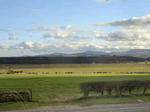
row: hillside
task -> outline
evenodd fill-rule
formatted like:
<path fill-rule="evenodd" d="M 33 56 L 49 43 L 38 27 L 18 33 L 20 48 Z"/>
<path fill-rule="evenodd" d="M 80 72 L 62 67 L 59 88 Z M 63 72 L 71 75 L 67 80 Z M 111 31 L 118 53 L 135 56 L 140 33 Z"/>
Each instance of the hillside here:
<path fill-rule="evenodd" d="M 117 59 L 119 63 L 120 62 L 124 63 L 125 62 L 132 62 L 130 61 L 137 62 L 141 62 L 145 60 L 145 59 L 135 57 L 125 56 L 119 56 L 121 57 L 113 56 L 103 56 L 87 57 L 83 57 L 79 56 L 81 57 L 8 57 L 0 58 L 0 64 L 76 64 L 83 63 L 81 64 L 92 63 L 114 63 L 118 62 L 116 61 Z"/>

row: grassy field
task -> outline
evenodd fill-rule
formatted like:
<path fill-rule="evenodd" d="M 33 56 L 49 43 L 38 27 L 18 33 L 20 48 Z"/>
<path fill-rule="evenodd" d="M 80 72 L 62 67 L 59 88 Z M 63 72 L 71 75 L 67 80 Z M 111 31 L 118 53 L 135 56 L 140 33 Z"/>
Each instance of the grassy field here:
<path fill-rule="evenodd" d="M 38 67 L 36 68 L 32 67 L 33 65 L 29 68 L 25 64 L 26 68 L 23 69 L 23 65 L 21 66 L 22 68 L 16 68 L 20 66 L 18 65 L 13 68 L 15 70 L 20 70 L 28 72 L 29 71 L 34 71 L 39 73 L 37 74 L 1 74 L 0 77 L 0 88 L 32 88 L 33 90 L 33 100 L 35 100 L 35 102 L 25 102 L 26 106 L 22 103 L 18 102 L 0 103 L 0 110 L 10 110 L 22 108 L 32 108 L 42 106 L 64 105 L 71 104 L 87 105 L 101 103 L 137 103 L 139 99 L 144 101 L 147 102 L 150 100 L 150 96 L 135 96 L 131 98 L 132 97 L 114 98 L 107 98 L 103 97 L 91 99 L 77 101 L 77 99 L 81 98 L 84 94 L 80 92 L 79 85 L 81 82 L 96 81 L 120 81 L 124 80 L 145 79 L 150 79 L 150 75 L 146 74 L 139 74 L 141 75 L 133 74 L 121 74 L 113 74 L 115 73 L 107 74 L 93 74 L 87 73 L 85 72 L 102 71 L 115 72 L 122 71 L 126 72 L 127 71 L 131 71 L 135 72 L 140 71 L 145 71 L 150 72 L 149 65 L 145 65 L 144 63 L 131 63 L 127 64 L 106 64 L 84 65 L 86 64 L 74 65 L 44 65 L 47 66 L 53 66 L 53 68 L 41 68 L 39 67 L 43 65 L 38 65 Z M 57 71 L 64 72 L 68 71 L 73 72 L 79 72 L 79 74 L 54 74 L 54 72 L 59 72 Z M 100 94 L 92 93 L 91 92 L 89 96 L 100 96 Z M 41 72 L 46 71 L 46 70 L 50 72 L 50 74 L 41 74 Z M 3 65 L 1 71 L 2 71 L 6 70 Z M 133 91 L 133 94 L 136 94 L 136 91 Z M 108 94 L 105 91 L 104 95 Z M 148 89 L 146 93 L 150 92 Z M 0 89 L 1 91 L 4 89 Z M 127 94 L 128 96 L 128 93 L 124 93 Z M 59 66 L 60 68 L 57 67 Z M 81 73 L 84 72 L 86 73 Z"/>
<path fill-rule="evenodd" d="M 150 64 L 146 65 L 145 62 L 141 62 L 137 63 L 129 63 L 113 64 L 49 64 L 29 65 L 0 65 L 0 72 L 6 73 L 7 72 L 7 68 L 9 67 L 14 70 L 18 70 L 17 71 L 21 70 L 26 73 L 33 72 L 37 72 L 38 74 L 42 74 L 42 72 L 49 72 L 50 74 L 54 74 L 56 72 L 63 72 L 60 74 L 64 74 L 64 72 L 75 72 L 81 74 L 84 72 L 110 72 L 114 73 L 119 72 L 150 72 L 149 68 Z"/>

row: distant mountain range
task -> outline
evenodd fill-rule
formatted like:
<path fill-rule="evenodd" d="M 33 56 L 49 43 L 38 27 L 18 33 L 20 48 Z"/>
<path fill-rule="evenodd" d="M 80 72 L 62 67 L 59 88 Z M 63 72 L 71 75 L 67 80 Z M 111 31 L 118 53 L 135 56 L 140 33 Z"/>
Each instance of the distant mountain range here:
<path fill-rule="evenodd" d="M 42 55 L 28 56 L 22 56 L 25 57 L 69 57 L 67 56 L 72 57 L 77 57 L 81 56 L 85 57 L 90 56 L 104 56 L 102 55 L 109 56 L 115 55 L 118 56 L 130 56 L 142 58 L 150 58 L 150 49 L 134 49 L 124 52 L 114 52 L 108 53 L 100 51 L 92 51 L 92 50 L 84 52 L 78 53 L 69 54 L 61 53 L 44 54 Z"/>

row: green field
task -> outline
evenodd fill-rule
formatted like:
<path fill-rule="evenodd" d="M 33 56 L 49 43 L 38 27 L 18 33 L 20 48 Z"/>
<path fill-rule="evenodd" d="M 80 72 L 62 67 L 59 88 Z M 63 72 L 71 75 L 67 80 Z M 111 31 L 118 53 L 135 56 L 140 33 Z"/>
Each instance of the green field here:
<path fill-rule="evenodd" d="M 96 81 L 117 81 L 128 80 L 141 79 L 139 80 L 146 79 L 150 79 L 150 75 L 148 74 L 117 74 L 113 73 L 109 74 L 89 74 L 88 72 L 98 71 L 117 72 L 124 71 L 124 72 L 128 71 L 132 71 L 134 72 L 139 71 L 143 71 L 150 72 L 149 65 L 145 65 L 144 63 L 137 63 L 133 64 L 129 63 L 131 64 L 99 64 L 91 65 L 85 64 L 79 65 L 75 64 L 71 66 L 65 65 L 53 65 L 53 67 L 54 68 L 41 68 L 39 67 L 43 65 L 38 65 L 38 67 L 36 68 L 32 67 L 33 65 L 29 68 L 28 69 L 26 64 L 26 68 L 23 69 L 23 65 L 21 66 L 22 68 L 16 68 L 20 66 L 18 65 L 12 69 L 16 70 L 20 70 L 28 72 L 29 71 L 34 71 L 39 73 L 37 74 L 0 74 L 0 88 L 32 88 L 33 90 L 33 100 L 36 102 L 26 102 L 24 106 L 23 103 L 16 103 L 12 102 L 6 103 L 0 103 L 0 110 L 10 110 L 22 108 L 32 108 L 42 106 L 47 106 L 59 105 L 74 104 L 85 105 L 91 103 L 89 104 L 104 103 L 138 103 L 137 100 L 141 99 L 146 102 L 150 101 L 150 96 L 138 96 L 122 98 L 108 98 L 102 97 L 98 99 L 97 98 L 77 101 L 74 99 L 80 99 L 83 95 L 84 94 L 80 92 L 79 85 L 81 82 Z M 54 74 L 54 72 L 59 72 L 64 72 L 68 71 L 73 72 L 78 72 L 78 74 Z M 89 96 L 100 96 L 100 94 L 92 93 L 91 92 Z M 48 71 L 51 73 L 49 74 L 42 74 L 39 72 L 43 72 L 44 71 Z M 3 66 L 1 70 L 2 71 L 6 71 L 6 70 Z M 133 94 L 136 94 L 136 91 L 133 91 Z M 108 94 L 105 91 L 104 95 Z M 148 89 L 146 93 L 150 92 Z M 44 65 L 47 66 L 52 66 L 52 65 Z M 0 89 L 2 92 L 3 90 L 4 89 Z M 128 93 L 124 93 L 127 94 L 128 96 Z M 114 92 L 113 95 L 115 95 Z M 60 68 L 57 67 L 59 66 Z"/>
<path fill-rule="evenodd" d="M 149 63 L 147 66 L 145 63 L 146 62 L 141 62 L 137 63 L 129 63 L 113 64 L 41 64 L 37 65 L 33 64 L 27 65 L 29 64 L 25 65 L 21 64 L 22 65 L 0 65 L 0 72 L 6 73 L 8 67 L 14 70 L 21 70 L 25 73 L 34 72 L 38 72 L 36 73 L 42 74 L 42 72 L 49 72 L 50 74 L 54 74 L 56 72 L 62 72 L 63 75 L 65 71 L 66 72 L 75 72 L 81 74 L 84 72 L 88 73 L 89 72 L 100 72 L 98 71 L 105 72 L 110 72 L 114 73 L 119 72 L 139 72 L 137 71 L 144 72 L 150 72 L 149 67 L 150 67 Z"/>

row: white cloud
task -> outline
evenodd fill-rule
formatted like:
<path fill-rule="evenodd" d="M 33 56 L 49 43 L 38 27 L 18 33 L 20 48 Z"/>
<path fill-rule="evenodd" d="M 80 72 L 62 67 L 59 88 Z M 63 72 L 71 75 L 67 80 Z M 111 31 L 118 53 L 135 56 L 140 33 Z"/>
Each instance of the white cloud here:
<path fill-rule="evenodd" d="M 73 28 L 71 33 L 74 34 L 82 34 L 88 31 L 87 29 L 77 29 Z"/>
<path fill-rule="evenodd" d="M 60 26 L 60 29 L 67 30 L 74 27 L 72 26 L 74 25 L 67 25 L 65 26 Z"/>
<path fill-rule="evenodd" d="M 150 11 L 148 11 L 147 14 L 150 14 Z"/>
<path fill-rule="evenodd" d="M 58 31 L 55 36 L 55 38 L 60 39 L 69 39 L 68 34 L 68 32 L 66 31 Z"/>
<path fill-rule="evenodd" d="M 2 28 L 4 29 L 0 29 L 0 31 L 4 31 L 6 32 L 10 31 L 6 28 Z"/>
<path fill-rule="evenodd" d="M 44 43 L 60 43 L 56 40 L 49 40 Z"/>
<path fill-rule="evenodd" d="M 18 29 L 29 32 L 32 31 L 30 32 L 39 31 L 52 31 L 60 29 L 57 27 L 48 27 L 44 25 L 43 26 L 31 28 L 29 29 L 19 28 L 15 28 L 17 31 Z"/>
<path fill-rule="evenodd" d="M 99 34 L 95 34 L 96 39 L 97 38 L 100 38 L 100 35 Z"/>
<path fill-rule="evenodd" d="M 6 52 L 8 51 L 10 47 L 9 46 L 9 45 L 0 44 L 0 50 L 2 50 Z"/>
<path fill-rule="evenodd" d="M 96 0 L 97 3 L 105 3 L 110 0 Z"/>
<path fill-rule="evenodd" d="M 69 39 L 68 34 L 68 32 L 64 30 L 59 30 L 55 33 L 44 34 L 43 36 L 44 38 L 48 38 L 53 37 L 57 39 Z"/>
<path fill-rule="evenodd" d="M 0 44 L 0 49 L 8 49 L 9 47 L 9 45 Z"/>
<path fill-rule="evenodd" d="M 55 34 L 54 33 L 50 33 L 48 34 L 47 34 L 42 35 L 46 38 L 55 36 Z"/>
<path fill-rule="evenodd" d="M 17 40 L 19 38 L 16 36 L 12 36 L 7 39 L 11 40 Z"/>
<path fill-rule="evenodd" d="M 56 32 L 58 33 L 54 33 L 44 34 L 43 37 L 44 39 L 47 38 L 53 37 L 57 39 L 69 39 L 70 41 L 73 40 L 81 40 L 92 39 L 89 37 L 81 36 L 81 37 L 72 35 L 68 35 L 71 34 L 71 33 L 64 30 L 60 30 L 58 31 Z"/>
<path fill-rule="evenodd" d="M 30 41 L 26 41 L 24 42 L 23 42 L 19 44 L 12 46 L 11 45 L 11 49 L 31 49 L 29 50 L 37 48 L 40 49 L 44 47 L 45 45 L 44 46 L 43 42 L 34 42 Z"/>
<path fill-rule="evenodd" d="M 87 34 L 92 35 L 92 34 L 97 35 L 99 35 L 99 33 L 103 34 L 107 34 L 108 32 L 109 31 L 104 31 L 99 29 L 96 29 L 92 30 L 87 30 Z"/>
<path fill-rule="evenodd" d="M 37 27 L 27 29 L 21 28 L 15 28 L 17 31 L 19 29 L 25 31 L 29 32 L 29 31 L 33 32 L 34 31 L 54 31 L 63 30 L 67 30 L 72 28 L 75 26 L 71 25 L 61 26 L 49 27 L 45 25 Z"/>
<path fill-rule="evenodd" d="M 35 44 L 34 42 L 34 47 L 41 49 L 45 47 L 44 43 L 42 42 L 36 42 Z"/>
<path fill-rule="evenodd" d="M 34 53 L 44 53 L 49 54 L 51 52 L 81 52 L 89 50 L 109 51 L 113 52 L 120 51 L 124 51 L 132 49 L 150 49 L 150 42 L 148 41 L 137 40 L 133 41 L 123 41 L 101 42 L 85 42 L 81 43 L 77 42 L 72 43 L 60 42 L 54 42 L 50 41 L 46 44 L 42 42 L 38 42 L 26 41 L 16 45 L 11 46 L 5 45 L 0 45 L 0 49 L 13 51 L 18 50 L 24 51 L 25 50 L 29 50 Z"/>
<path fill-rule="evenodd" d="M 94 34 L 96 35 L 94 36 L 98 39 L 103 39 L 107 41 L 130 41 L 141 40 L 145 41 L 143 40 L 150 40 L 150 31 L 148 30 L 140 30 L 142 29 L 133 30 L 123 29 L 123 30 L 112 32 L 107 35 Z"/>
<path fill-rule="evenodd" d="M 77 39 L 81 40 L 92 39 L 90 37 L 80 36 L 82 37 L 76 36 L 72 36 L 71 35 L 72 39 L 76 39 L 79 40 Z"/>
<path fill-rule="evenodd" d="M 31 41 L 27 41 L 19 44 L 21 45 L 19 46 L 26 48 L 33 48 L 34 46 L 33 42 Z"/>
<path fill-rule="evenodd" d="M 150 28 L 150 15 L 145 15 L 147 16 L 137 17 L 133 17 L 129 19 L 125 19 L 109 22 L 105 22 L 107 23 L 102 22 L 98 23 L 93 23 L 87 25 L 100 26 L 111 26 L 116 27 L 117 26 L 131 29 L 140 28 Z"/>
<path fill-rule="evenodd" d="M 90 34 L 94 34 L 97 33 L 95 34 L 102 32 L 102 30 L 98 29 L 91 31 L 89 29 L 88 33 Z"/>
<path fill-rule="evenodd" d="M 36 13 L 40 12 L 36 9 L 32 9 L 34 10 L 23 10 L 21 11 L 29 13 L 34 12 Z"/>

